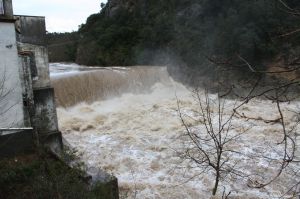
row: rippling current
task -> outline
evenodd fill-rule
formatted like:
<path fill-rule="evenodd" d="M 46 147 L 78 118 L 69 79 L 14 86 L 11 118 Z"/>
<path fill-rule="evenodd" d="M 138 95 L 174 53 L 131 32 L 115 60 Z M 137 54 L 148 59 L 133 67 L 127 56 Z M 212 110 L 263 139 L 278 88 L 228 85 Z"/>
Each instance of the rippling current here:
<path fill-rule="evenodd" d="M 165 67 L 152 67 L 138 66 L 126 68 L 120 67 L 100 68 L 85 68 L 81 66 L 57 63 L 50 66 L 52 82 L 56 93 L 57 107 L 59 125 L 64 137 L 78 152 L 83 161 L 90 167 L 101 168 L 117 177 L 119 182 L 121 198 L 201 199 L 210 198 L 214 177 L 210 171 L 198 176 L 201 171 L 198 167 L 194 167 L 187 161 L 183 161 L 179 156 L 180 152 L 185 150 L 187 145 L 186 131 L 180 119 L 178 112 L 178 104 L 190 128 L 199 132 L 205 132 L 204 126 L 197 118 L 199 114 L 199 105 L 190 89 L 170 78 Z M 282 138 L 282 129 L 279 123 L 267 123 L 262 120 L 246 119 L 234 117 L 232 125 L 238 127 L 229 132 L 234 136 L 248 129 L 239 139 L 231 143 L 230 147 L 235 150 L 248 155 L 241 157 L 238 153 L 230 157 L 244 173 L 261 173 L 270 178 L 276 175 L 278 168 L 278 164 L 270 162 L 268 158 L 257 158 L 252 154 L 262 154 L 274 159 L 280 159 L 282 148 L 276 145 Z M 300 168 L 299 163 L 292 163 L 279 178 L 270 185 L 262 189 L 249 188 L 249 179 L 229 176 L 221 182 L 217 198 L 221 197 L 224 189 L 232 192 L 231 198 L 275 198 L 284 194 L 296 183 L 300 181 L 298 170 Z M 252 100 L 241 108 L 241 112 L 249 118 L 262 118 L 266 120 L 273 120 L 277 118 L 276 104 L 268 101 Z M 299 102 L 281 104 L 285 118 L 287 128 L 293 128 L 299 119 L 297 113 L 300 107 Z M 232 100 L 225 100 L 224 117 L 230 117 L 233 107 L 239 102 Z M 218 106 L 211 105 L 212 118 L 217 115 Z M 208 94 L 212 101 L 216 100 L 217 96 L 213 94 Z M 297 148 L 295 156 L 299 157 L 299 149 Z M 204 96 L 204 91 L 200 90 L 200 96 Z M 214 118 L 213 125 L 218 125 Z M 299 146 L 299 138 L 295 144 Z M 299 126 L 294 129 L 299 132 Z M 289 192 L 286 196 L 290 196 Z"/>

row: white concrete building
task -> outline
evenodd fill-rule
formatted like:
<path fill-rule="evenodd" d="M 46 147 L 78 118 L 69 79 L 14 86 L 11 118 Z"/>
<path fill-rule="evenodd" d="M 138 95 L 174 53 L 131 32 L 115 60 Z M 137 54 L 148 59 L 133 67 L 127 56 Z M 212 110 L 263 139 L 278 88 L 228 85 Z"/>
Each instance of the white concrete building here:
<path fill-rule="evenodd" d="M 54 101 L 54 92 L 50 85 L 50 81 L 48 59 L 48 52 L 46 42 L 45 18 L 34 16 L 13 16 L 12 0 L 0 0 L 0 157 L 32 150 L 38 144 L 49 146 L 54 151 L 60 151 L 62 147 L 61 138 L 61 134 L 58 130 L 55 102 Z"/>

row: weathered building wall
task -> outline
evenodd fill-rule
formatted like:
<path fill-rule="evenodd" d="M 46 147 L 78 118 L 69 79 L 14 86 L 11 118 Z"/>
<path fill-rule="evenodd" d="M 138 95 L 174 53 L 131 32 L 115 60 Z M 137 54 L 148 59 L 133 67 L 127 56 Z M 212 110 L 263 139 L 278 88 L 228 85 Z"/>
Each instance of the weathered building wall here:
<path fill-rule="evenodd" d="M 39 117 L 34 117 L 34 123 L 38 125 L 37 126 L 36 128 L 40 134 L 42 136 L 52 132 L 56 132 L 58 129 L 56 110 L 55 104 L 53 96 L 54 96 L 54 90 L 53 88 L 49 88 L 47 89 L 40 89 L 34 90 L 35 111 L 35 115 Z"/>
<path fill-rule="evenodd" d="M 13 154 L 26 151 L 27 149 L 31 150 L 34 144 L 40 143 L 45 146 L 48 146 L 54 152 L 60 153 L 62 148 L 61 134 L 58 129 L 56 111 L 53 90 L 50 86 L 50 81 L 48 59 L 48 52 L 45 40 L 46 38 L 45 17 L 23 16 L 13 16 L 12 4 L 12 0 L 2 0 L 2 15 L 0 12 L 0 151 L 6 150 L 7 153 L 0 153 L 0 157 L 5 156 L 9 151 Z"/>
<path fill-rule="evenodd" d="M 33 82 L 33 88 L 44 88 L 50 86 L 49 67 L 48 58 L 48 52 L 46 44 L 46 38 L 45 19 L 44 17 L 24 16 L 19 15 L 15 16 L 16 22 L 16 28 L 18 31 L 17 38 L 19 49 L 19 51 L 30 51 L 34 53 L 37 74 L 32 78 Z"/>
<path fill-rule="evenodd" d="M 6 18 L 13 18 L 13 13 L 12 0 L 2 0 L 3 5 L 3 9 L 4 15 Z"/>
<path fill-rule="evenodd" d="M 33 116 L 33 126 L 36 130 L 38 132 L 39 138 L 40 143 L 49 147 L 54 152 L 58 154 L 59 154 L 62 146 L 62 142 L 61 133 L 58 129 L 58 124 L 57 119 L 56 108 L 54 98 L 54 89 L 52 88 L 48 88 L 44 89 L 34 89 L 34 94 L 35 108 Z"/>
<path fill-rule="evenodd" d="M 17 35 L 17 40 L 23 43 L 28 43 L 34 45 L 46 46 L 46 34 L 45 17 L 39 16 L 33 16 L 15 15 L 14 17 L 16 20 L 16 29 L 21 33 Z"/>
<path fill-rule="evenodd" d="M 14 23 L 0 22 L 0 53 L 1 57 L 0 66 L 0 128 L 19 127 L 24 127 L 24 115 L 23 108 L 22 89 L 21 84 L 19 62 L 17 48 L 16 44 L 15 29 Z"/>
<path fill-rule="evenodd" d="M 31 44 L 18 42 L 19 51 L 22 52 L 32 52 L 34 55 L 34 59 L 36 70 L 36 71 L 32 78 L 32 84 L 33 88 L 45 88 L 50 86 L 50 80 L 48 62 L 48 51 L 46 47 L 42 46 L 33 45 Z"/>
<path fill-rule="evenodd" d="M 3 0 L 0 0 L 0 15 L 4 15 L 4 7 Z"/>
<path fill-rule="evenodd" d="M 24 114 L 24 118 L 25 126 L 31 126 L 32 121 L 30 116 L 34 111 L 34 102 L 33 98 L 32 81 L 32 70 L 33 66 L 35 68 L 34 64 L 32 61 L 33 57 L 33 53 L 29 52 L 24 53 L 24 52 L 20 53 L 19 54 L 19 65 L 21 68 L 20 72 L 22 89 L 23 93 L 23 100 Z"/>
<path fill-rule="evenodd" d="M 58 129 L 56 110 L 54 99 L 54 91 L 51 87 L 50 81 L 48 57 L 48 50 L 46 44 L 46 40 L 45 17 L 23 16 L 15 16 L 16 21 L 17 37 L 19 55 L 24 59 L 28 58 L 30 63 L 28 64 L 31 70 L 31 74 L 34 108 L 30 112 L 31 124 L 33 128 L 38 134 L 39 142 L 50 147 L 53 152 L 59 153 L 62 147 L 61 134 Z"/>

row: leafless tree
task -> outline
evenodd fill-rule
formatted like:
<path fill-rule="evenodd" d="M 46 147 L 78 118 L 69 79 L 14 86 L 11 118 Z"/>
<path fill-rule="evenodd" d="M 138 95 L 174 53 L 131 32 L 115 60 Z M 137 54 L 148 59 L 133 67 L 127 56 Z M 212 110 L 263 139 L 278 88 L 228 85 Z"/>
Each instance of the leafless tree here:
<path fill-rule="evenodd" d="M 274 68 L 266 67 L 266 70 L 261 70 L 251 64 L 248 60 L 237 53 L 232 57 L 226 59 L 213 56 L 206 58 L 211 62 L 217 66 L 217 70 L 222 72 L 231 73 L 231 70 L 247 70 L 251 76 L 250 80 L 243 79 L 244 82 L 238 85 L 234 82 L 229 83 L 225 81 L 219 81 L 219 85 L 223 85 L 225 89 L 224 94 L 219 93 L 216 101 L 211 99 L 206 91 L 203 97 L 196 91 L 196 101 L 199 105 L 199 110 L 196 114 L 192 116 L 184 111 L 184 108 L 180 106 L 180 101 L 177 100 L 179 116 L 185 129 L 184 133 L 187 141 L 184 144 L 184 151 L 179 155 L 184 159 L 189 161 L 192 168 L 200 169 L 199 175 L 213 171 L 214 179 L 214 186 L 211 194 L 215 195 L 218 189 L 220 180 L 225 180 L 230 175 L 235 175 L 247 179 L 248 186 L 252 188 L 263 189 L 275 182 L 280 178 L 287 177 L 289 182 L 286 186 L 286 192 L 279 197 L 292 196 L 299 194 L 300 182 L 300 168 L 299 139 L 299 118 L 293 121 L 287 121 L 283 104 L 292 102 L 299 99 L 300 73 L 300 58 L 299 49 L 295 49 L 283 56 L 279 54 L 281 61 L 275 60 L 280 67 Z M 273 140 L 266 146 L 269 151 L 260 151 L 249 154 L 245 154 L 240 150 L 232 150 L 229 145 L 237 141 L 250 129 L 243 129 L 240 133 L 236 133 L 236 128 L 242 128 L 243 123 L 238 126 L 233 125 L 234 118 L 238 118 L 246 121 L 259 122 L 263 122 L 269 125 L 279 125 L 278 131 L 282 137 L 280 141 Z M 270 119 L 266 119 L 259 116 L 252 117 L 248 116 L 241 111 L 243 107 L 254 99 L 266 100 L 273 104 L 274 110 L 277 114 L 276 118 Z M 261 160 L 272 166 L 273 171 L 255 172 L 249 173 L 239 169 L 238 162 L 230 157 L 234 154 L 238 154 L 247 158 Z M 271 39 L 283 39 L 295 36 L 299 37 L 300 27 L 293 27 L 293 29 L 287 30 L 283 30 L 276 35 Z M 300 17 L 300 11 L 292 8 L 283 0 L 276 0 L 279 4 L 281 10 L 295 17 Z M 225 101 L 220 98 L 234 96 L 237 101 L 229 115 L 224 113 Z M 191 125 L 189 121 L 196 119 L 200 125 Z M 246 90 L 242 95 L 236 88 L 236 87 Z M 295 115 L 300 115 L 300 110 L 296 110 Z M 250 81 L 250 86 L 244 83 Z M 203 128 L 198 128 L 201 124 Z M 197 175 L 189 179 L 194 179 Z"/>
<path fill-rule="evenodd" d="M 276 108 L 278 113 L 278 118 L 275 122 L 279 123 L 281 126 L 282 137 L 281 141 L 273 144 L 281 150 L 274 150 L 280 157 L 276 158 L 268 156 L 263 156 L 263 158 L 267 159 L 270 164 L 274 164 L 277 168 L 277 172 L 273 176 L 265 177 L 268 175 L 262 176 L 261 180 L 257 181 L 253 184 L 253 180 L 249 177 L 250 182 L 249 186 L 255 188 L 264 188 L 271 184 L 275 181 L 285 172 L 290 172 L 290 176 L 294 179 L 290 179 L 295 181 L 293 185 L 287 188 L 287 191 L 280 196 L 282 197 L 288 194 L 293 195 L 299 194 L 298 187 L 300 183 L 300 177 L 299 173 L 300 161 L 300 154 L 297 154 L 297 138 L 297 128 L 300 122 L 299 116 L 288 128 L 286 124 L 287 120 L 284 115 L 282 108 L 281 103 L 286 102 L 286 96 L 284 96 L 285 88 L 280 89 L 275 89 L 275 94 L 267 97 L 268 99 L 274 101 L 272 102 L 276 104 Z M 286 171 L 288 167 L 289 167 L 289 171 Z M 293 169 L 297 167 L 299 169 Z M 298 116 L 299 112 L 296 113 Z M 275 148 L 275 146 L 272 147 Z"/>
<path fill-rule="evenodd" d="M 195 100 L 198 104 L 199 110 L 191 116 L 180 104 L 180 100 L 177 98 L 178 111 L 181 121 L 185 129 L 184 134 L 185 139 L 183 152 L 179 153 L 181 158 L 188 161 L 191 168 L 196 168 L 202 170 L 196 175 L 191 177 L 190 180 L 204 173 L 213 173 L 214 177 L 214 186 L 212 192 L 214 196 L 217 192 L 218 188 L 221 181 L 229 181 L 230 177 L 237 177 L 247 181 L 248 186 L 252 188 L 264 188 L 277 180 L 282 175 L 288 172 L 293 185 L 288 185 L 286 193 L 281 195 L 288 195 L 298 194 L 297 189 L 300 183 L 300 170 L 295 169 L 299 164 L 299 154 L 296 154 L 297 148 L 296 138 L 297 136 L 297 127 L 300 122 L 299 118 L 294 121 L 292 125 L 287 126 L 285 116 L 282 110 L 281 104 L 285 102 L 286 96 L 285 97 L 286 88 L 291 84 L 286 84 L 283 86 L 274 87 L 255 93 L 255 89 L 258 84 L 255 84 L 246 97 L 236 100 L 234 104 L 229 105 L 223 97 L 222 99 L 219 93 L 215 100 L 209 95 L 207 89 L 203 95 L 197 89 L 193 92 Z M 242 139 L 247 140 L 247 133 L 252 127 L 245 128 L 242 123 L 234 122 L 235 118 L 248 121 L 250 120 L 254 122 L 259 121 L 266 123 L 268 125 L 272 125 L 281 124 L 282 140 L 278 142 L 274 141 L 265 151 L 257 151 L 250 153 L 244 153 L 242 149 L 238 149 L 231 147 Z M 267 100 L 272 100 L 274 107 L 279 116 L 271 120 L 260 117 L 249 117 L 240 111 L 241 108 L 252 100 L 265 94 Z M 265 162 L 274 169 L 276 174 L 256 172 L 255 169 L 249 171 L 245 171 L 245 165 L 242 165 L 238 159 L 255 160 Z M 192 124 L 191 120 L 197 120 L 196 125 Z M 231 158 L 237 154 L 240 158 Z M 276 157 L 269 154 L 276 153 Z M 254 164 L 249 167 L 257 167 Z M 223 194 L 225 199 L 228 195 Z"/>
<path fill-rule="evenodd" d="M 0 124 L 3 125 L 2 123 L 4 123 L 6 119 L 4 115 L 12 109 L 16 104 L 10 102 L 9 100 L 9 96 L 13 91 L 13 87 L 12 89 L 8 89 L 6 85 L 8 79 L 7 75 L 6 68 L 4 67 L 0 74 L 0 119 L 1 123 Z M 7 124 L 10 125 L 12 124 Z"/>
<path fill-rule="evenodd" d="M 278 168 L 275 174 L 271 175 L 267 173 L 261 174 L 254 174 L 248 177 L 248 186 L 254 188 L 259 188 L 257 189 L 265 188 L 273 183 L 285 173 L 289 173 L 290 180 L 291 184 L 287 185 L 287 191 L 279 197 L 291 196 L 295 196 L 299 194 L 300 180 L 300 162 L 299 145 L 297 141 L 299 133 L 297 128 L 299 124 L 299 116 L 289 127 L 286 125 L 287 121 L 283 112 L 282 103 L 288 103 L 299 100 L 299 90 L 300 80 L 299 76 L 300 66 L 300 57 L 294 57 L 285 63 L 286 66 L 280 70 L 276 71 L 258 71 L 246 61 L 247 60 L 239 56 L 240 59 L 249 69 L 253 73 L 259 74 L 256 83 L 251 87 L 250 91 L 246 96 L 242 96 L 235 93 L 235 95 L 242 101 L 234 110 L 237 117 L 247 120 L 252 120 L 256 121 L 260 120 L 271 125 L 276 123 L 281 125 L 282 138 L 281 142 L 273 143 L 273 146 L 269 146 L 271 151 L 277 154 L 277 158 L 276 158 L 262 154 L 252 154 L 252 157 L 261 158 L 265 159 L 268 163 L 268 164 Z M 271 120 L 267 120 L 258 116 L 259 117 L 251 117 L 239 112 L 239 109 L 252 100 L 257 98 L 267 100 L 275 104 L 278 115 L 278 117 Z M 261 84 L 262 76 L 271 76 L 276 75 L 276 79 L 271 86 L 265 87 L 265 85 Z M 285 75 L 288 75 L 292 73 L 297 74 L 295 78 L 291 79 L 285 79 Z M 300 115 L 300 110 L 296 110 L 295 115 Z M 260 176 L 258 179 L 255 177 Z"/>
<path fill-rule="evenodd" d="M 199 107 L 199 112 L 196 112 L 197 116 L 191 117 L 188 114 L 184 114 L 180 105 L 180 100 L 177 101 L 179 116 L 185 129 L 185 137 L 187 137 L 185 144 L 184 151 L 180 153 L 181 158 L 189 161 L 193 165 L 201 169 L 201 174 L 211 171 L 215 177 L 214 182 L 214 186 L 212 190 L 212 195 L 216 195 L 220 181 L 230 175 L 234 175 L 242 177 L 246 177 L 246 174 L 238 168 L 238 162 L 232 159 L 232 155 L 236 152 L 232 149 L 231 145 L 237 142 L 242 135 L 248 132 L 249 128 L 242 128 L 235 126 L 232 122 L 236 113 L 235 114 L 236 102 L 233 106 L 229 115 L 224 112 L 227 107 L 226 101 L 218 95 L 216 99 L 212 99 L 209 95 L 207 90 L 205 91 L 203 99 L 198 90 L 194 90 L 194 95 Z M 200 129 L 190 125 L 188 121 L 189 119 L 196 120 L 204 128 Z M 224 197 L 229 195 L 223 194 Z"/>
<path fill-rule="evenodd" d="M 285 57 L 281 63 L 281 67 L 275 70 L 269 69 L 262 71 L 258 70 L 245 59 L 241 55 L 237 54 L 235 60 L 240 61 L 233 63 L 227 60 L 219 60 L 214 57 L 207 57 L 209 61 L 218 66 L 221 76 L 223 71 L 229 74 L 231 69 L 237 69 L 241 67 L 248 69 L 252 79 L 249 78 L 251 83 L 250 86 L 236 85 L 235 81 L 232 86 L 228 86 L 228 82 L 219 81 L 223 91 L 229 89 L 223 93 L 218 95 L 218 102 L 217 115 L 213 115 L 211 108 L 213 103 L 209 98 L 206 90 L 204 104 L 198 92 L 196 92 L 197 100 L 200 108 L 198 114 L 200 114 L 201 122 L 206 128 L 201 131 L 194 130 L 187 122 L 188 117 L 182 111 L 182 107 L 178 106 L 179 114 L 187 135 L 191 144 L 187 146 L 185 152 L 182 157 L 189 160 L 200 167 L 204 173 L 210 170 L 214 170 L 215 180 L 215 185 L 213 191 L 213 195 L 216 193 L 220 179 L 224 179 L 228 173 L 238 175 L 248 180 L 248 186 L 252 188 L 262 189 L 273 183 L 283 176 L 290 176 L 290 183 L 286 185 L 286 192 L 282 193 L 281 197 L 290 196 L 299 194 L 300 182 L 300 163 L 299 144 L 297 140 L 299 136 L 298 128 L 299 122 L 299 118 L 291 122 L 285 116 L 282 104 L 299 100 L 300 72 L 300 55 L 294 52 L 289 57 Z M 234 131 L 237 127 L 232 126 L 232 120 L 236 117 L 248 121 L 258 122 L 261 121 L 269 125 L 273 125 L 280 124 L 282 137 L 281 141 L 271 143 L 268 147 L 270 153 L 276 154 L 276 158 L 263 152 L 249 154 L 245 154 L 240 151 L 234 151 L 227 147 L 232 143 L 238 140 L 240 136 L 230 138 L 226 137 L 229 131 Z M 230 157 L 230 153 L 235 153 L 248 158 L 260 159 L 275 168 L 277 168 L 275 173 L 268 172 L 262 173 L 245 173 L 237 171 L 235 163 L 231 164 L 233 159 L 224 159 L 224 157 Z M 249 102 L 258 98 L 262 100 L 266 100 L 273 104 L 278 116 L 273 119 L 266 119 L 259 116 L 255 117 L 248 116 L 239 110 Z M 224 119 L 224 106 L 221 102 L 220 97 L 227 97 L 230 95 L 234 96 L 238 101 L 232 109 L 232 113 Z M 297 30 L 285 34 L 281 34 L 281 37 L 289 37 L 300 32 Z M 238 86 L 245 90 L 249 90 L 243 94 L 234 89 Z M 300 110 L 296 110 L 295 115 L 300 115 Z M 219 118 L 217 122 L 212 118 Z M 229 138 L 229 143 L 225 140 Z M 287 122 L 291 124 L 286 126 Z M 281 0 L 280 3 L 285 3 Z"/>

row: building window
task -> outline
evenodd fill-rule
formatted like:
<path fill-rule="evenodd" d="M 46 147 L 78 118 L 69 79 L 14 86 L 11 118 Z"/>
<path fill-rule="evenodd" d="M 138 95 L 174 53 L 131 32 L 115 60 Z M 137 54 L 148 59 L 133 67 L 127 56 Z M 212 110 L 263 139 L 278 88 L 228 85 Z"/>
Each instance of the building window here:
<path fill-rule="evenodd" d="M 0 15 L 4 15 L 5 14 L 4 11 L 4 7 L 3 0 L 0 0 Z"/>

